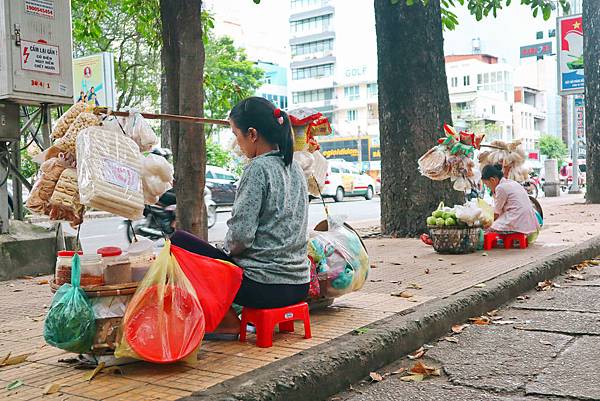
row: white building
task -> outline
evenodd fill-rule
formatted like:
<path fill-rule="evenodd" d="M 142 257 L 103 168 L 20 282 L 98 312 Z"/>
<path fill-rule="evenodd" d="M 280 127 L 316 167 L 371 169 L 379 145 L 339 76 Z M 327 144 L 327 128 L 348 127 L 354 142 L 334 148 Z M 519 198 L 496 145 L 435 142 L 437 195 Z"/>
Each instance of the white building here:
<path fill-rule="evenodd" d="M 484 54 L 474 54 L 470 55 L 454 55 L 446 56 L 446 72 L 454 125 L 458 129 L 466 129 L 479 133 L 486 133 L 486 141 L 499 140 L 509 141 L 513 139 L 513 67 L 505 63 L 499 63 L 496 57 Z"/>
<path fill-rule="evenodd" d="M 287 82 L 291 95 L 291 107 L 305 106 L 314 108 L 320 111 L 330 119 L 336 135 L 347 136 L 367 136 L 379 138 L 379 125 L 377 107 L 377 59 L 374 12 L 373 2 L 368 0 L 358 0 L 350 2 L 346 0 L 291 0 L 290 30 L 291 70 L 291 79 Z"/>
<path fill-rule="evenodd" d="M 516 87 L 514 94 L 513 119 L 514 123 L 514 138 L 523 140 L 523 147 L 529 158 L 530 163 L 532 167 L 541 168 L 541 156 L 539 153 L 539 144 L 540 136 L 547 132 L 547 115 L 546 94 L 542 90 L 526 87 Z"/>

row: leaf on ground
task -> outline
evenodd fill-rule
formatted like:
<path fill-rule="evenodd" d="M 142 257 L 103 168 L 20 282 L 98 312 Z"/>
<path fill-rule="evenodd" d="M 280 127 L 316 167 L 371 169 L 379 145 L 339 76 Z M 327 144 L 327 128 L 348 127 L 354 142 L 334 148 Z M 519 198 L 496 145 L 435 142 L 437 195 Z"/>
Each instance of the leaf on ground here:
<path fill-rule="evenodd" d="M 520 295 L 522 296 L 518 296 L 516 299 L 520 301 L 522 301 L 526 300 L 530 298 L 528 295 Z"/>
<path fill-rule="evenodd" d="M 489 325 L 491 321 L 491 320 L 489 317 L 485 316 L 480 316 L 478 317 L 470 318 L 469 321 L 476 325 Z"/>
<path fill-rule="evenodd" d="M 420 285 L 416 283 L 412 283 L 410 284 L 409 284 L 407 288 L 412 289 L 416 289 L 418 290 L 422 289 L 422 285 L 421 287 Z"/>
<path fill-rule="evenodd" d="M 596 266 L 600 265 L 600 261 L 598 260 L 590 260 L 586 261 L 586 262 L 591 265 Z"/>
<path fill-rule="evenodd" d="M 423 357 L 426 351 L 425 350 L 422 346 L 421 348 L 420 348 L 414 352 L 408 355 L 408 357 L 410 360 L 414 360 L 419 359 Z"/>
<path fill-rule="evenodd" d="M 391 371 L 391 375 L 395 375 L 402 374 L 405 372 L 406 372 L 406 368 L 402 367 L 403 368 L 400 368 L 392 372 Z"/>
<path fill-rule="evenodd" d="M 100 362 L 96 368 L 92 371 L 87 373 L 83 376 L 84 380 L 89 381 L 87 382 L 92 381 L 95 376 L 102 371 L 105 366 L 105 364 L 104 362 Z"/>
<path fill-rule="evenodd" d="M 49 284 L 49 280 L 45 279 L 45 280 L 38 281 L 37 284 L 40 285 L 47 285 Z"/>
<path fill-rule="evenodd" d="M 11 354 L 11 353 L 10 351 L 7 355 L 0 360 L 0 366 L 3 366 L 6 361 L 10 358 Z"/>
<path fill-rule="evenodd" d="M 428 268 L 425 269 L 425 274 L 430 274 L 430 269 Z"/>
<path fill-rule="evenodd" d="M 26 361 L 29 356 L 33 355 L 33 353 L 29 353 L 25 354 L 17 355 L 13 357 L 9 356 L 12 354 L 7 355 L 0 363 L 0 367 L 14 365 L 20 364 Z"/>
<path fill-rule="evenodd" d="M 467 273 L 467 271 L 463 271 L 465 270 L 461 271 L 453 271 L 452 273 L 453 275 L 457 275 Z"/>
<path fill-rule="evenodd" d="M 420 374 L 409 374 L 411 375 L 404 376 L 400 378 L 401 381 L 410 382 L 422 382 L 425 377 L 424 375 Z"/>
<path fill-rule="evenodd" d="M 550 290 L 553 286 L 554 283 L 550 280 L 546 280 L 542 282 L 538 282 L 536 289 L 538 291 L 545 291 Z"/>
<path fill-rule="evenodd" d="M 440 376 L 440 370 L 439 368 L 431 367 L 426 365 L 421 361 L 417 361 L 414 366 L 410 369 L 410 373 L 419 374 L 426 376 Z"/>
<path fill-rule="evenodd" d="M 361 335 L 365 334 L 370 330 L 367 328 L 360 328 L 353 330 L 353 334 L 356 335 Z"/>
<path fill-rule="evenodd" d="M 403 291 L 396 293 L 392 293 L 391 296 L 399 297 L 404 298 L 409 298 L 413 297 L 413 294 L 407 291 Z"/>
<path fill-rule="evenodd" d="M 456 325 L 452 326 L 452 332 L 456 334 L 462 333 L 462 331 L 469 325 L 465 324 L 462 324 L 464 325 Z"/>
<path fill-rule="evenodd" d="M 371 264 L 370 267 L 372 269 L 376 269 L 378 266 L 374 264 Z"/>
<path fill-rule="evenodd" d="M 392 284 L 399 284 L 402 282 L 397 280 L 393 280 L 389 282 Z"/>
<path fill-rule="evenodd" d="M 496 316 L 497 316 L 498 312 L 498 311 L 499 310 L 495 309 L 493 310 L 492 310 L 488 312 L 487 311 L 487 315 L 491 317 Z"/>
<path fill-rule="evenodd" d="M 370 376 L 372 380 L 372 382 L 380 382 L 384 379 L 383 378 L 379 373 L 375 372 L 370 372 Z"/>
<path fill-rule="evenodd" d="M 543 340 L 538 341 L 541 343 L 539 344 L 550 346 L 554 345 L 551 342 Z"/>
<path fill-rule="evenodd" d="M 484 252 L 483 254 L 482 252 L 482 256 L 484 257 L 487 257 L 488 255 L 488 254 Z"/>
<path fill-rule="evenodd" d="M 21 279 L 30 280 L 34 279 L 35 277 L 28 275 L 24 275 L 26 276 L 22 276 Z"/>
<path fill-rule="evenodd" d="M 43 395 L 49 395 L 54 394 L 60 391 L 62 385 L 58 383 L 50 383 L 45 389 L 43 393 Z"/>
<path fill-rule="evenodd" d="M 585 280 L 584 276 L 582 274 L 578 273 L 570 273 L 567 278 L 567 279 L 576 280 Z"/>
<path fill-rule="evenodd" d="M 10 391 L 20 387 L 23 386 L 24 383 L 20 380 L 15 380 L 11 382 L 6 386 L 6 388 L 9 392 Z"/>
<path fill-rule="evenodd" d="M 486 284 L 484 283 L 480 283 L 475 285 L 474 284 L 474 288 L 482 288 L 486 287 Z"/>
<path fill-rule="evenodd" d="M 371 279 L 370 282 L 374 282 L 374 283 L 378 282 L 382 282 L 384 280 L 378 279 Z"/>
<path fill-rule="evenodd" d="M 459 342 L 458 338 L 454 337 L 444 337 L 444 340 L 448 342 L 457 343 Z"/>

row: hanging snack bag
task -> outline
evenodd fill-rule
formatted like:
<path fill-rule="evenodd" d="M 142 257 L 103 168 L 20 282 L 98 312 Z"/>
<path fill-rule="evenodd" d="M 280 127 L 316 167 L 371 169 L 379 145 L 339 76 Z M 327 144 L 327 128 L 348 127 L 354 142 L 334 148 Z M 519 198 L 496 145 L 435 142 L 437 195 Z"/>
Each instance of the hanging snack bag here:
<path fill-rule="evenodd" d="M 137 144 L 142 152 L 150 151 L 153 147 L 159 143 L 158 138 L 152 129 L 140 113 L 132 111 L 127 118 L 124 130 L 127 135 Z"/>
<path fill-rule="evenodd" d="M 56 124 L 51 134 L 52 138 L 56 139 L 60 138 L 65 135 L 70 126 L 75 120 L 78 116 L 78 115 L 86 110 L 86 102 L 78 102 L 72 106 L 58 119 Z"/>
<path fill-rule="evenodd" d="M 138 220 L 143 217 L 144 203 L 141 174 L 142 164 L 140 158 L 139 148 L 135 142 L 124 135 L 94 127 L 90 127 L 82 131 L 77 138 L 78 176 L 81 203 L 85 206 L 105 211 L 133 220 Z"/>
<path fill-rule="evenodd" d="M 78 353 L 85 353 L 90 351 L 96 331 L 94 311 L 85 293 L 80 286 L 80 262 L 79 255 L 75 254 L 72 260 L 71 283 L 63 284 L 54 296 L 44 324 L 44 338 L 48 344 L 67 351 Z"/>
<path fill-rule="evenodd" d="M 84 112 L 79 114 L 75 120 L 71 125 L 63 137 L 60 138 L 52 145 L 60 151 L 67 152 L 71 154 L 76 154 L 76 142 L 78 134 L 84 129 L 93 126 L 99 126 L 101 121 L 99 117 L 92 113 L 88 113 Z"/>
<path fill-rule="evenodd" d="M 77 227 L 83 222 L 84 208 L 79 199 L 79 191 L 77 179 L 77 170 L 72 168 L 67 168 L 62 173 L 56 185 L 50 201 L 50 211 L 49 215 L 52 220 L 65 220 L 70 222 L 71 226 Z"/>

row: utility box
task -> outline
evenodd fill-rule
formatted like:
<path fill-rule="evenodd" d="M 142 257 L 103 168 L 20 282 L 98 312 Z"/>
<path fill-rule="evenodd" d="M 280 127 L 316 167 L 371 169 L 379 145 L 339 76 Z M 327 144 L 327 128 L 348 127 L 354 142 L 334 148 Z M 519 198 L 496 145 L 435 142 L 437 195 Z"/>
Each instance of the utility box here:
<path fill-rule="evenodd" d="M 25 104 L 73 104 L 72 46 L 71 35 L 71 12 L 69 0 L 0 0 L 0 38 L 2 45 L 0 49 L 0 101 L 7 101 Z"/>

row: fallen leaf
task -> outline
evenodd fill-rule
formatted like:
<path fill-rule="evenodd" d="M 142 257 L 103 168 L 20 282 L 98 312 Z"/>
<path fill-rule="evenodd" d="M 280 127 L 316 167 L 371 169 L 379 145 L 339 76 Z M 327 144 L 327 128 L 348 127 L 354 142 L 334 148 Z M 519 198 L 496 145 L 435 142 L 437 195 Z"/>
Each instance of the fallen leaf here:
<path fill-rule="evenodd" d="M 484 252 L 483 254 L 482 252 L 482 256 L 484 257 L 487 257 L 488 255 L 488 254 Z"/>
<path fill-rule="evenodd" d="M 415 283 L 411 283 L 407 288 L 411 289 L 415 289 L 419 290 L 422 289 L 422 286 L 418 285 L 420 284 Z"/>
<path fill-rule="evenodd" d="M 402 265 L 402 263 L 396 262 L 390 262 L 391 265 L 394 265 L 398 266 Z"/>
<path fill-rule="evenodd" d="M 0 365 L 0 367 L 5 366 L 16 365 L 25 362 L 30 355 L 32 355 L 32 353 L 27 353 L 29 354 L 23 354 L 12 357 L 11 358 L 9 353 L 5 358 L 4 357 Z"/>
<path fill-rule="evenodd" d="M 376 269 L 377 267 L 377 265 L 373 264 L 371 264 L 370 267 L 372 269 Z"/>
<path fill-rule="evenodd" d="M 491 321 L 491 320 L 489 317 L 485 316 L 479 316 L 481 317 L 476 317 L 468 319 L 474 324 L 479 325 L 489 325 Z"/>
<path fill-rule="evenodd" d="M 411 382 L 409 381 L 416 382 L 422 382 L 425 377 L 424 375 L 420 374 L 409 374 L 411 375 L 404 376 L 399 379 L 406 382 Z"/>
<path fill-rule="evenodd" d="M 365 334 L 370 330 L 367 328 L 358 328 L 353 331 L 353 334 L 357 335 L 361 335 Z"/>
<path fill-rule="evenodd" d="M 407 355 L 410 360 L 414 360 L 419 359 L 423 357 L 425 353 L 425 349 L 422 347 L 416 351 L 411 354 Z"/>
<path fill-rule="evenodd" d="M 539 340 L 540 344 L 550 346 L 554 345 L 552 343 L 544 340 L 540 340 L 540 342 Z"/>
<path fill-rule="evenodd" d="M 420 301 L 414 298 L 408 298 L 407 301 L 410 302 L 416 303 L 420 302 Z"/>
<path fill-rule="evenodd" d="M 561 288 L 561 285 L 557 284 L 559 283 L 554 283 L 553 281 L 552 286 L 552 287 L 557 288 Z"/>
<path fill-rule="evenodd" d="M 35 278 L 35 277 L 27 275 L 23 276 L 22 275 L 21 279 L 30 280 Z"/>
<path fill-rule="evenodd" d="M 441 262 L 445 260 L 442 258 L 438 258 L 438 262 L 439 261 Z"/>
<path fill-rule="evenodd" d="M 484 283 L 480 283 L 475 285 L 474 284 L 474 288 L 482 288 L 486 287 L 486 284 Z"/>
<path fill-rule="evenodd" d="M 538 282 L 536 289 L 538 291 L 546 291 L 552 288 L 554 284 L 551 280 L 546 280 L 542 282 Z"/>
<path fill-rule="evenodd" d="M 528 295 L 520 295 L 522 296 L 518 296 L 516 299 L 520 301 L 526 300 L 530 298 L 529 297 Z"/>
<path fill-rule="evenodd" d="M 570 273 L 567 279 L 578 280 L 585 280 L 584 276 L 582 274 L 578 273 Z"/>
<path fill-rule="evenodd" d="M 403 292 L 393 293 L 390 295 L 403 298 L 409 298 L 413 297 L 413 294 L 407 291 L 401 291 Z"/>
<path fill-rule="evenodd" d="M 49 395 L 54 394 L 60 391 L 61 387 L 61 384 L 56 383 L 52 383 L 47 386 L 46 387 L 43 393 L 43 395 Z"/>
<path fill-rule="evenodd" d="M 444 340 L 448 342 L 457 343 L 459 342 L 458 338 L 454 337 L 444 337 Z"/>
<path fill-rule="evenodd" d="M 591 265 L 596 266 L 600 265 L 600 261 L 596 260 L 590 260 L 585 262 L 589 263 Z"/>
<path fill-rule="evenodd" d="M 406 368 L 403 367 L 399 369 L 392 372 L 391 371 L 391 375 L 396 375 L 401 374 L 405 372 L 406 372 Z"/>
<path fill-rule="evenodd" d="M 425 376 L 440 376 L 440 370 L 439 368 L 431 367 L 426 365 L 421 361 L 417 361 L 414 366 L 410 369 L 410 373 L 419 374 L 421 374 Z"/>
<path fill-rule="evenodd" d="M 465 324 L 462 324 L 464 325 L 453 325 L 451 329 L 453 333 L 457 334 L 462 333 L 462 331 L 469 325 Z"/>
<path fill-rule="evenodd" d="M 389 282 L 392 284 L 400 284 L 401 282 L 402 281 L 393 280 Z"/>
<path fill-rule="evenodd" d="M 380 382 L 384 379 L 383 378 L 379 373 L 375 372 L 371 372 L 370 375 L 372 382 Z"/>
<path fill-rule="evenodd" d="M 89 381 L 93 380 L 94 377 L 105 367 L 105 363 L 104 362 L 100 362 L 96 368 L 92 371 L 88 373 L 87 373 L 83 376 L 84 380 Z"/>
<path fill-rule="evenodd" d="M 450 264 L 451 266 L 455 266 L 458 264 L 455 262 L 451 262 Z"/>
<path fill-rule="evenodd" d="M 10 391 L 22 386 L 24 383 L 20 380 L 15 380 L 11 382 L 6 386 L 6 388 L 9 392 Z"/>
<path fill-rule="evenodd" d="M 370 282 L 374 282 L 374 283 L 378 282 L 382 282 L 384 280 L 378 279 L 371 279 Z"/>
<path fill-rule="evenodd" d="M 496 325 L 503 325 L 514 324 L 518 323 L 517 321 L 513 320 L 498 320 L 491 322 Z"/>
<path fill-rule="evenodd" d="M 463 274 L 467 272 L 468 271 L 455 271 L 451 273 L 455 275 L 462 274 Z"/>
<path fill-rule="evenodd" d="M 430 269 L 428 268 L 426 269 L 425 270 L 425 274 L 429 274 L 430 273 Z"/>
<path fill-rule="evenodd" d="M 492 310 L 488 312 L 487 311 L 487 315 L 491 317 L 496 316 L 497 316 L 498 311 L 499 310 L 496 309 Z"/>
<path fill-rule="evenodd" d="M 38 285 L 47 285 L 49 284 L 49 280 L 45 279 L 47 280 L 42 280 L 37 282 Z"/>
<path fill-rule="evenodd" d="M 9 352 L 0 362 L 0 366 L 3 366 L 6 361 L 10 358 L 11 352 Z"/>

